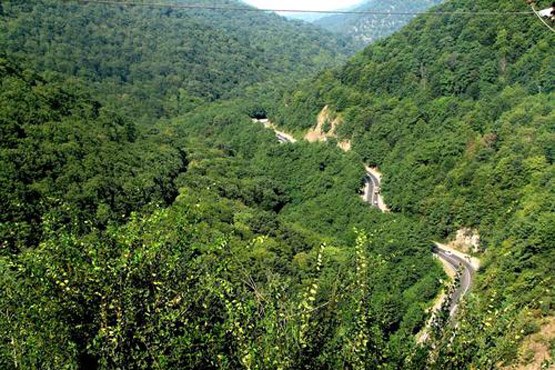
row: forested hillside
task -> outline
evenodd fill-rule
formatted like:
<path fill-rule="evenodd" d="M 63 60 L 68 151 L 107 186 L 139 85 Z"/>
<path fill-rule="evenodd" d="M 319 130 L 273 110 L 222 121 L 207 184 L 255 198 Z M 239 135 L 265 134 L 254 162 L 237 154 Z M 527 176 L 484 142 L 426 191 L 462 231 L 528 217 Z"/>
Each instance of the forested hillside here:
<path fill-rule="evenodd" d="M 297 21 L 289 21 L 274 14 L 233 10 L 216 11 L 153 6 L 132 6 L 75 1 L 35 0 L 31 1 L 3 1 L 0 28 L 0 53 L 9 53 L 20 65 L 66 78 L 71 77 L 87 81 L 87 87 L 93 89 L 95 97 L 102 102 L 117 105 L 120 111 L 125 107 L 125 114 L 137 117 L 166 117 L 184 113 L 203 103 L 237 96 L 269 94 L 279 89 L 285 84 L 315 72 L 326 66 L 338 66 L 353 51 L 346 42 L 316 27 Z M 246 8 L 242 2 L 222 0 L 208 2 L 210 6 Z M 199 1 L 181 1 L 180 4 L 199 4 Z"/>
<path fill-rule="evenodd" d="M 179 173 L 185 170 L 187 162 L 186 153 L 165 143 L 164 136 L 155 131 L 143 132 L 129 119 L 118 113 L 104 107 L 83 90 L 73 90 L 47 80 L 29 70 L 24 71 L 9 61 L 0 59 L 0 100 L 2 107 L 0 114 L 1 149 L 0 154 L 0 201 L 2 212 L 0 216 L 0 237 L 4 248 L 2 252 L 17 251 L 34 246 L 41 240 L 42 225 L 45 220 L 60 222 L 68 228 L 84 231 L 94 227 L 105 227 L 109 221 L 125 219 L 131 212 L 152 203 L 171 204 L 178 191 L 173 182 Z"/>
<path fill-rule="evenodd" d="M 442 0 L 414 0 L 410 1 L 396 0 L 378 1 L 380 0 L 369 0 L 352 9 L 355 13 L 349 14 L 340 14 L 324 17 L 315 21 L 314 24 L 338 34 L 344 35 L 353 39 L 362 47 L 387 36 L 393 33 L 411 21 L 416 16 L 409 13 L 422 12 L 442 2 Z"/>
<path fill-rule="evenodd" d="M 448 237 L 461 227 L 477 228 L 482 236 L 481 247 L 485 264 L 478 276 L 478 283 L 457 328 L 445 332 L 445 342 L 440 343 L 436 366 L 441 369 L 490 368 L 509 363 L 516 358 L 522 338 L 540 330 L 543 323 L 554 316 L 555 303 L 553 290 L 555 254 L 555 160 L 555 59 L 553 34 L 532 14 L 502 14 L 502 12 L 525 12 L 529 9 L 523 1 L 474 1 L 458 0 L 446 3 L 438 9 L 455 14 L 421 16 L 401 32 L 368 48 L 348 62 L 345 67 L 325 73 L 288 97 L 276 118 L 285 127 L 306 129 L 314 125 L 316 114 L 327 104 L 344 123 L 337 131 L 339 137 L 352 139 L 353 149 L 363 157 L 366 163 L 379 166 L 385 174 L 383 188 L 387 202 L 394 211 L 416 216 L 433 226 L 438 237 Z"/>

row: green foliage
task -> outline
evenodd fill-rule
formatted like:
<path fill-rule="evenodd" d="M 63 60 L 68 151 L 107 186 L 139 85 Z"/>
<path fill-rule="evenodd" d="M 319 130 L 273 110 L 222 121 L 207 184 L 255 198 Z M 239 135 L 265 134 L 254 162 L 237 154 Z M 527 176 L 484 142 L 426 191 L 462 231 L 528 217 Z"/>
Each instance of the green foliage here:
<path fill-rule="evenodd" d="M 92 226 L 103 227 L 110 221 L 125 219 L 131 211 L 140 209 L 152 203 L 170 204 L 178 193 L 173 180 L 186 169 L 187 161 L 185 152 L 163 142 L 164 135 L 142 134 L 134 124 L 78 91 L 69 91 L 26 70 L 22 70 L 5 60 L 0 60 L 1 93 L 0 127 L 2 138 L 0 149 L 0 206 L 2 210 L 0 217 L 0 238 L 4 250 L 18 250 L 38 244 L 41 239 L 42 219 L 48 215 L 61 226 L 86 231 Z"/>
<path fill-rule="evenodd" d="M 29 177 L 42 186 L 38 206 L 17 193 L 5 193 L 8 201 L 42 209 L 33 237 L 36 243 L 27 242 L 26 234 L 13 235 L 16 215 L 6 214 L 4 245 L 22 246 L 0 256 L 0 277 L 6 293 L 0 297 L 1 320 L 0 365 L 4 368 L 93 368 L 280 368 L 284 369 L 358 367 L 366 363 L 398 364 L 412 350 L 408 343 L 423 321 L 422 309 L 434 296 L 440 272 L 430 257 L 427 229 L 404 217 L 384 217 L 357 198 L 363 172 L 358 155 L 346 156 L 331 145 L 278 145 L 272 132 L 251 121 L 238 101 L 205 107 L 172 122 L 162 121 L 147 132 L 126 129 L 125 119 L 107 114 L 101 104 L 69 93 L 64 96 L 75 99 L 63 112 L 46 105 L 45 98 L 7 61 L 5 80 L 18 86 L 2 94 L 13 112 L 5 117 L 6 127 L 21 127 L 27 135 L 18 138 L 17 129 L 6 130 L 5 153 L 34 147 L 33 156 L 23 157 L 21 163 L 35 169 Z M 59 115 L 45 122 L 35 119 L 31 125 L 18 118 L 20 101 L 34 101 L 37 116 Z M 64 149 L 78 141 L 79 159 L 66 156 Z M 27 190 L 25 181 L 19 184 L 3 170 L 6 184 Z M 369 239 L 352 231 L 353 225 L 373 232 Z M 65 91 L 42 79 L 39 86 L 48 86 L 55 95 Z M 177 200 L 165 189 L 181 188 Z M 87 196 L 87 203 L 75 201 L 75 195 Z M 16 156 L 5 158 L 6 166 L 12 166 Z M 88 194 L 98 187 L 112 192 Z M 147 193 L 149 181 L 160 188 Z"/>
<path fill-rule="evenodd" d="M 291 88 L 291 82 L 341 61 L 349 46 L 308 26 L 269 14 L 196 11 L 158 7 L 133 7 L 46 1 L 2 3 L 0 79 L 0 251 L 0 368 L 261 369 L 425 369 L 490 368 L 513 359 L 523 336 L 539 329 L 534 318 L 553 314 L 555 301 L 552 293 L 555 229 L 553 185 L 554 134 L 552 41 L 532 17 L 482 19 L 464 13 L 419 18 L 406 30 L 365 50 L 343 67 Z M 414 338 L 426 321 L 426 310 L 440 286 L 441 268 L 430 256 L 430 239 L 449 234 L 462 225 L 479 228 L 487 254 L 472 297 L 459 309 L 464 320 L 439 332 L 433 348 L 416 346 Z M 327 104 L 345 120 L 337 134 L 353 140 L 353 152 L 344 154 L 331 143 L 278 144 L 272 131 L 249 119 L 272 116 L 283 126 L 299 130 L 312 126 L 317 113 Z M 384 169 L 384 196 L 395 212 L 383 215 L 358 198 L 364 171 L 362 161 Z M 522 3 L 460 0 L 447 3 L 441 9 L 503 10 L 524 9 Z M 284 89 L 292 90 L 280 108 L 274 105 Z"/>
<path fill-rule="evenodd" d="M 79 368 L 85 365 L 97 368 L 256 368 L 281 367 L 287 369 L 333 367 L 342 362 L 358 368 L 366 356 L 372 357 L 386 350 L 383 338 L 390 333 L 389 321 L 382 319 L 382 304 L 397 312 L 389 298 L 374 296 L 371 305 L 368 293 L 381 285 L 376 282 L 389 276 L 390 264 L 374 251 L 364 235 L 359 233 L 354 254 L 347 248 L 306 247 L 310 266 L 304 273 L 294 269 L 284 274 L 278 261 L 285 257 L 289 265 L 297 258 L 288 254 L 287 242 L 279 236 L 269 237 L 250 230 L 245 234 L 245 226 L 232 220 L 250 210 L 239 203 L 216 197 L 210 192 L 183 189 L 178 199 L 170 209 L 158 209 L 148 216 L 133 215 L 126 225 L 109 227 L 105 232 L 96 229 L 81 237 L 50 229 L 49 222 L 44 225 L 48 239 L 38 247 L 15 256 L 0 259 L 0 275 L 6 289 L 0 300 L 3 315 L 0 326 L 6 334 L 0 347 L 0 363 L 4 368 L 35 367 L 38 363 L 43 368 Z"/>

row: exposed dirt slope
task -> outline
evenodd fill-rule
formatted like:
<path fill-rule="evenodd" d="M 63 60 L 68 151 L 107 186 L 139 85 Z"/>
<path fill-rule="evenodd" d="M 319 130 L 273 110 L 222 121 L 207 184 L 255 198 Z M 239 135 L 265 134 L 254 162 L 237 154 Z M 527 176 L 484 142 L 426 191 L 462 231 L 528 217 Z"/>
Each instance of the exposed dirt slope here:
<path fill-rule="evenodd" d="M 330 138 L 337 138 L 336 134 L 336 130 L 342 123 L 341 117 L 334 112 L 326 105 L 318 115 L 316 125 L 312 129 L 308 131 L 304 138 L 307 142 L 322 142 L 326 141 Z M 351 143 L 349 140 L 338 142 L 338 147 L 347 152 L 351 150 Z"/>
<path fill-rule="evenodd" d="M 539 331 L 525 339 L 519 351 L 519 360 L 518 364 L 500 368 L 503 370 L 536 370 L 543 369 L 550 370 L 555 369 L 555 360 L 552 356 L 555 344 L 555 317 L 549 317 L 544 320 Z"/>

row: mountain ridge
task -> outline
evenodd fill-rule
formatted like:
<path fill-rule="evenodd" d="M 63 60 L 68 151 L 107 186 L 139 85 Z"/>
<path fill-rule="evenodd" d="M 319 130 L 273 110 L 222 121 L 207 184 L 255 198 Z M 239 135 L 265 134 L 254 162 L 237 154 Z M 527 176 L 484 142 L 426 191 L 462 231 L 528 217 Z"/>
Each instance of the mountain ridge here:
<path fill-rule="evenodd" d="M 386 13 L 400 13 L 421 12 L 441 3 L 443 0 L 395 1 L 396 0 L 383 1 L 369 0 L 351 9 L 357 12 L 379 13 L 377 14 L 342 14 L 327 16 L 316 21 L 313 23 L 330 31 L 350 37 L 357 41 L 359 45 L 364 46 L 389 35 L 396 31 L 412 20 L 416 16 L 396 14 L 389 15 Z"/>

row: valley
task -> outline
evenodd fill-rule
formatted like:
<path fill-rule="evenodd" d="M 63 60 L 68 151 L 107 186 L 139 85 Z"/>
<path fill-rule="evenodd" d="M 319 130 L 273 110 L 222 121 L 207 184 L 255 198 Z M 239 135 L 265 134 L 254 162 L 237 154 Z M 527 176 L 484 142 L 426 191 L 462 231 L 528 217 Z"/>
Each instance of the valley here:
<path fill-rule="evenodd" d="M 234 0 L 195 2 L 9 0 L 0 3 L 0 364 L 1 369 L 381 369 L 429 370 L 551 368 L 555 362 L 553 267 L 555 260 L 555 63 L 553 35 L 523 1 L 457 0 L 383 4 L 366 2 L 374 16 L 368 29 L 339 16 L 311 24 L 287 19 Z M 321 22 L 343 30 L 335 34 L 317 25 Z"/>

